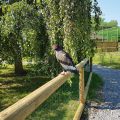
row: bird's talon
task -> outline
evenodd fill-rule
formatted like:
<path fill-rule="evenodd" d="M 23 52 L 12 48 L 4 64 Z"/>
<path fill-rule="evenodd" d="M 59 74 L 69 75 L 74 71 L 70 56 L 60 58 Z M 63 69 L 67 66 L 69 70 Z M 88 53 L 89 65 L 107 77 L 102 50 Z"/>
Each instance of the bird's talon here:
<path fill-rule="evenodd" d="M 62 71 L 64 72 L 59 73 L 62 75 L 66 75 L 66 72 Z"/>

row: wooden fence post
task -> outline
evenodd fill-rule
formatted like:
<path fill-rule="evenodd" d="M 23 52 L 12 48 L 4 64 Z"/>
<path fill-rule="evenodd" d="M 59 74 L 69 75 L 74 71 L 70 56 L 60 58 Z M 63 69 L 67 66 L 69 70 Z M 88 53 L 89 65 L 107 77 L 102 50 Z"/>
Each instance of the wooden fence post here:
<path fill-rule="evenodd" d="M 90 72 L 88 80 L 86 85 L 85 87 L 84 81 L 85 83 L 84 76 L 84 68 L 85 64 L 80 68 L 79 75 L 79 97 L 80 103 L 78 108 L 74 116 L 73 120 L 80 120 L 82 114 L 85 104 L 85 103 L 87 96 L 90 84 L 92 76 L 92 56 L 89 60 Z"/>
<path fill-rule="evenodd" d="M 83 67 L 81 68 L 80 69 L 79 83 L 79 92 L 80 102 L 84 104 L 85 100 L 84 102 L 84 67 Z"/>

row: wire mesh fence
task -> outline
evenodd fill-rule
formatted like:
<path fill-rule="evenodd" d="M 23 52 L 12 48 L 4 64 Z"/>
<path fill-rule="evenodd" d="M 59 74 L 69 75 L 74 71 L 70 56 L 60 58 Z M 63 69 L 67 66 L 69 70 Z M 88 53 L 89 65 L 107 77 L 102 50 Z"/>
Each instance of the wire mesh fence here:
<path fill-rule="evenodd" d="M 120 40 L 120 28 L 118 27 L 111 27 L 113 28 L 104 29 L 104 28 L 98 32 L 98 35 L 100 35 L 102 39 L 102 41 L 116 42 L 119 42 Z"/>

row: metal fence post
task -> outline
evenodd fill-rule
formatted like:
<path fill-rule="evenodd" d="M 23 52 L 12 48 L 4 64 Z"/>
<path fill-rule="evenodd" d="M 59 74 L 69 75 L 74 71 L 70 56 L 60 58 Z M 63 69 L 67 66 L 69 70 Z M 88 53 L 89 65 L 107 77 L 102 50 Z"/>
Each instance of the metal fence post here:
<path fill-rule="evenodd" d="M 91 56 L 89 61 L 90 61 L 89 65 L 90 63 L 90 72 L 92 72 L 92 58 Z"/>

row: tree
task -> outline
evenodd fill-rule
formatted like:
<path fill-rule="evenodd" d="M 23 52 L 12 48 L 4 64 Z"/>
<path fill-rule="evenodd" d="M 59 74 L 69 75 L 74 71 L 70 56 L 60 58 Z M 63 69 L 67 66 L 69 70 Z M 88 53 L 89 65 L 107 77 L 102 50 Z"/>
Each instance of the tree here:
<path fill-rule="evenodd" d="M 0 22 L 1 35 L 0 48 L 0 56 L 5 59 L 9 58 L 14 60 L 15 69 L 15 73 L 18 74 L 22 74 L 26 71 L 23 70 L 22 59 L 22 57 L 28 55 L 26 56 L 31 56 L 35 54 L 36 50 L 36 45 L 37 47 L 36 40 L 37 40 L 39 45 L 39 43 L 43 44 L 39 38 L 41 38 L 37 36 L 44 36 L 43 32 L 41 31 L 45 31 L 45 29 L 42 17 L 34 7 L 33 7 L 25 2 L 21 1 L 23 2 L 18 2 L 8 6 L 8 11 L 5 13 Z M 47 39 L 44 41 L 45 42 Z"/>
<path fill-rule="evenodd" d="M 44 59 L 44 57 L 45 53 L 47 57 L 49 62 L 49 64 L 52 59 L 51 65 L 51 69 L 57 67 L 58 65 L 56 63 L 54 58 L 52 54 L 51 46 L 56 43 L 57 43 L 64 47 L 65 50 L 70 53 L 70 54 L 76 63 L 80 61 L 85 57 L 87 56 L 91 56 L 94 54 L 95 50 L 95 41 L 90 40 L 91 28 L 91 14 L 92 10 L 95 15 L 94 19 L 95 21 L 95 25 L 96 29 L 99 25 L 99 22 L 100 8 L 97 6 L 98 4 L 96 0 L 94 0 L 93 5 L 91 0 L 40 0 L 36 5 L 36 0 L 35 1 L 31 0 L 27 0 L 28 5 L 24 2 L 17 2 L 9 6 L 8 10 L 2 18 L 0 29 L 1 29 L 2 33 L 1 47 L 4 52 L 0 53 L 3 55 L 7 55 L 15 59 L 14 60 L 14 61 L 19 58 L 19 62 L 21 57 L 27 54 L 34 55 L 32 54 L 42 53 L 41 55 L 37 55 Z M 38 49 L 43 52 L 36 52 L 37 50 L 35 49 Z M 48 42 L 47 34 L 48 32 L 49 40 Z M 4 48 L 9 47 L 9 50 Z M 40 36 L 42 33 L 44 36 Z M 17 58 L 14 58 L 16 54 Z M 45 35 L 47 39 L 42 39 L 45 38 Z M 43 17 L 38 17 L 39 15 Z M 46 28 L 43 26 L 46 25 Z M 3 54 L 3 53 L 7 53 L 8 54 Z M 36 46 L 39 45 L 40 47 Z M 46 32 L 47 28 L 47 33 Z"/>
<path fill-rule="evenodd" d="M 94 0 L 94 4 L 92 4 L 91 0 L 53 0 L 40 0 L 40 8 L 42 9 L 42 13 L 45 19 L 48 30 L 49 37 L 51 42 L 50 44 L 52 47 L 52 44 L 57 43 L 64 46 L 65 49 L 70 53 L 75 62 L 81 61 L 85 56 L 90 56 L 94 54 L 94 50 L 95 42 L 90 39 L 91 27 L 91 15 L 92 9 L 95 16 L 95 24 L 96 30 L 99 25 L 99 17 L 101 13 L 100 8 L 97 6 L 98 4 L 96 0 Z"/>
<path fill-rule="evenodd" d="M 112 21 L 108 22 L 108 27 L 117 27 L 118 25 L 118 24 L 117 20 L 110 20 Z"/>
<path fill-rule="evenodd" d="M 105 29 L 114 27 L 118 27 L 118 23 L 117 20 L 111 20 L 110 22 L 106 22 L 105 19 L 106 18 L 100 18 L 100 29 Z"/>

